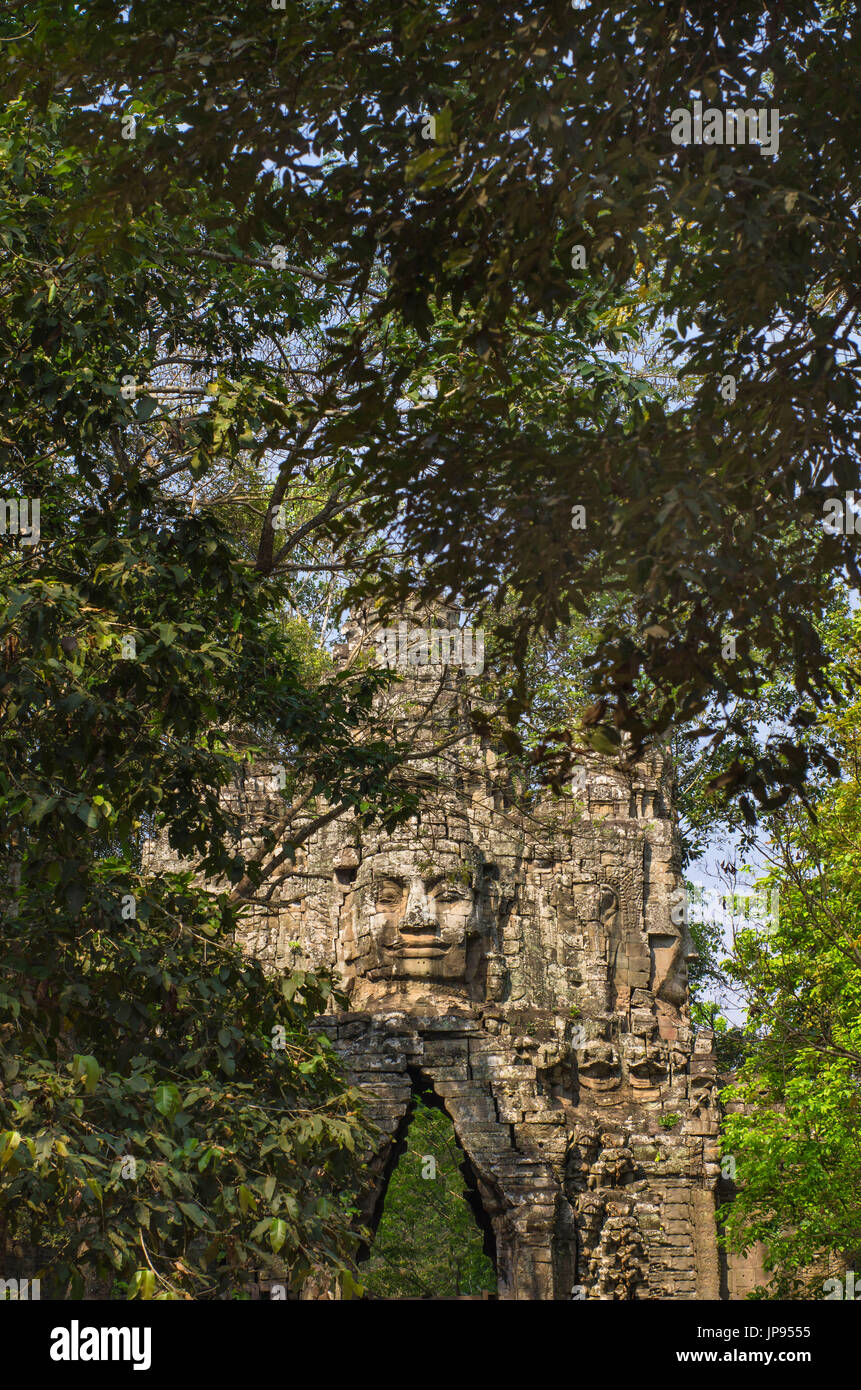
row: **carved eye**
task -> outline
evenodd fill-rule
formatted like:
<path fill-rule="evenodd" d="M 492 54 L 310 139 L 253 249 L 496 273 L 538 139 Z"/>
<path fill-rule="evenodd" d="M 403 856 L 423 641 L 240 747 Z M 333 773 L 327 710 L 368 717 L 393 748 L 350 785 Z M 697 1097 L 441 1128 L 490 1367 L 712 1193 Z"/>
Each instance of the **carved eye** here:
<path fill-rule="evenodd" d="M 384 905 L 390 905 L 397 904 L 401 899 L 403 895 L 403 889 L 399 886 L 395 884 L 387 884 L 380 887 L 376 893 L 376 903 Z"/>
<path fill-rule="evenodd" d="M 463 891 L 452 885 L 441 886 L 433 895 L 439 901 L 444 903 L 469 902 L 469 897 Z"/>

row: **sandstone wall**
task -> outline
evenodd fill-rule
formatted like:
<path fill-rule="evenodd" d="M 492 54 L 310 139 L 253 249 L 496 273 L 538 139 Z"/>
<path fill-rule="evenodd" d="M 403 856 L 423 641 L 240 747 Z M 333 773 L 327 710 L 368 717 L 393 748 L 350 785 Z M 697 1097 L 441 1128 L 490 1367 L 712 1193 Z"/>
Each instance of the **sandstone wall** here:
<path fill-rule="evenodd" d="M 426 804 L 419 819 L 390 836 L 368 831 L 347 816 L 326 826 L 268 884 L 248 910 L 241 943 L 277 972 L 293 961 L 336 968 L 350 996 L 350 1011 L 320 1021 L 365 1091 L 385 1139 L 369 1162 L 368 1218 L 376 1220 L 393 1148 L 402 1134 L 414 1083 L 429 1082 L 452 1118 L 495 1238 L 500 1297 L 518 1299 L 687 1299 L 721 1296 L 713 1212 L 718 1165 L 715 1066 L 709 1034 L 694 1040 L 689 1019 L 686 966 L 692 950 L 682 918 L 679 863 L 666 772 L 659 755 L 627 772 L 594 763 L 581 793 L 523 809 L 496 778 L 493 760 L 473 744 L 454 785 Z M 278 769 L 259 765 L 233 789 L 234 808 L 244 823 L 247 849 L 279 813 Z"/>
<path fill-rule="evenodd" d="M 714 1227 L 718 1118 L 712 1035 L 692 1036 L 686 968 L 694 950 L 684 922 L 682 884 L 668 768 L 658 751 L 626 770 L 595 757 L 585 761 L 573 794 L 530 802 L 503 775 L 492 752 L 467 733 L 463 673 L 425 668 L 413 672 L 380 703 L 394 730 L 414 739 L 419 770 L 436 789 L 415 819 L 389 836 L 344 815 L 322 826 L 255 891 L 240 931 L 243 946 L 277 972 L 294 962 L 335 968 L 350 998 L 348 1011 L 319 1020 L 366 1094 L 383 1139 L 368 1160 L 367 1218 L 376 1221 L 415 1086 L 430 1084 L 451 1117 L 495 1244 L 501 1299 L 717 1299 L 721 1282 Z M 244 850 L 259 848 L 261 832 L 284 816 L 283 768 L 274 762 L 249 768 L 229 794 Z M 357 622 L 338 655 L 354 661 L 374 634 Z M 440 754 L 433 741 L 458 734 L 457 745 Z M 308 821 L 327 810 L 318 801 L 305 808 Z M 168 862 L 158 846 L 150 863 Z"/>

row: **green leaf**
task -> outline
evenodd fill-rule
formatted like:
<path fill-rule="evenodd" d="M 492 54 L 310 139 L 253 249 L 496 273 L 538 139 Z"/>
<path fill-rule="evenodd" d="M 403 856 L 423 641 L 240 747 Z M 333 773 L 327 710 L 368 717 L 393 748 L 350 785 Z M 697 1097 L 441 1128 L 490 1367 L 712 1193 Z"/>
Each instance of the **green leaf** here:
<path fill-rule="evenodd" d="M 179 1201 L 177 1204 L 179 1208 L 197 1228 L 201 1229 L 212 1224 L 203 1211 L 194 1203 Z"/>
<path fill-rule="evenodd" d="M 280 1218 L 273 1218 L 269 1225 L 269 1237 L 270 1245 L 274 1253 L 277 1254 L 283 1246 L 287 1238 L 288 1232 L 288 1228 L 286 1222 Z"/>
<path fill-rule="evenodd" d="M 155 1273 L 148 1269 L 138 1269 L 129 1282 L 128 1293 L 128 1299 L 138 1297 L 143 1300 L 152 1300 L 155 1290 Z"/>
<path fill-rule="evenodd" d="M 144 395 L 136 400 L 135 409 L 135 414 L 140 422 L 144 422 L 148 420 L 159 407 L 158 400 L 154 397 L 148 395 Z"/>
<path fill-rule="evenodd" d="M 73 1076 L 77 1079 L 83 1079 L 85 1092 L 91 1095 L 96 1089 L 100 1074 L 100 1067 L 94 1056 L 87 1054 L 74 1054 L 72 1062 Z"/>
<path fill-rule="evenodd" d="M 37 826 L 46 814 L 59 804 L 60 798 L 54 794 L 46 797 L 39 798 L 35 803 L 30 813 L 30 823 Z"/>
<path fill-rule="evenodd" d="M 359 1299 L 363 1297 L 365 1290 L 364 1286 L 357 1281 L 349 1269 L 344 1269 L 340 1277 L 340 1282 L 341 1296 L 343 1300 Z"/>
<path fill-rule="evenodd" d="M 173 1118 L 180 1108 L 181 1100 L 178 1088 L 172 1083 L 161 1083 L 156 1087 L 154 1101 L 156 1109 L 164 1116 L 169 1119 Z"/>

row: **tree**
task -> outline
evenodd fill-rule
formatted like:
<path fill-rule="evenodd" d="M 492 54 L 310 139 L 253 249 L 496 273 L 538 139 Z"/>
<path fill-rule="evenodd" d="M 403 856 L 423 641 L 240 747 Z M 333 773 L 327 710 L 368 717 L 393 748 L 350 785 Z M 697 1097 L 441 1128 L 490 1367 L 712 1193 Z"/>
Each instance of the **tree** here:
<path fill-rule="evenodd" d="M 338 0 L 275 11 L 245 0 L 231 6 L 29 0 L 0 19 L 4 262 L 0 330 L 8 370 L 0 389 L 0 465 L 11 492 L 43 502 L 43 539 L 31 547 L 4 534 L 4 819 L 22 874 L 13 960 L 20 989 L 22 921 L 39 944 L 53 919 L 43 888 L 56 878 L 75 989 L 102 963 L 77 939 L 114 922 L 117 883 L 136 898 L 140 837 L 154 820 L 172 825 L 172 845 L 230 884 L 219 922 L 265 886 L 266 857 L 289 856 L 313 823 L 348 808 L 390 823 L 416 806 L 417 782 L 372 707 L 383 678 L 361 669 L 338 677 L 289 619 L 325 573 L 318 636 L 339 598 L 369 598 L 379 610 L 447 594 L 493 624 L 499 669 L 511 678 L 492 715 L 476 701 L 475 722 L 539 778 L 563 779 L 582 744 L 612 754 L 679 727 L 714 739 L 712 782 L 737 793 L 748 820 L 836 767 L 834 746 L 815 709 L 839 698 L 821 631 L 837 575 L 858 583 L 854 527 L 825 531 L 822 504 L 857 485 L 857 166 L 853 128 L 833 108 L 858 25 L 855 6 L 682 7 L 544 4 L 526 14 L 494 4 Z M 297 771 L 258 860 L 242 862 L 218 793 L 235 770 L 237 728 Z M 781 109 L 778 158 L 747 146 L 674 145 L 672 110 L 697 100 Z M 149 885 L 154 911 L 214 920 L 193 884 Z M 562 699 L 548 691 L 556 640 L 583 639 L 584 657 Z M 767 700 L 780 672 L 782 732 L 762 747 L 745 732 Z M 37 1067 L 48 1023 L 35 993 L 17 1029 Z M 646 329 L 656 336 L 674 388 L 663 395 L 638 355 Z M 99 1059 L 82 1024 L 78 1056 L 121 1069 L 118 1035 Z M 572 728 L 580 686 L 588 703 L 581 732 Z"/>
<path fill-rule="evenodd" d="M 4 356 L 10 364 L 2 389 L 2 449 L 16 492 L 40 505 L 39 536 L 6 530 L 0 541 L 0 720 L 0 813 L 5 847 L 0 934 L 0 1235 L 39 1247 L 51 1288 L 79 1295 L 88 1274 L 114 1280 L 133 1297 L 221 1296 L 252 1269 L 278 1266 L 295 1291 L 317 1270 L 343 1271 L 357 1240 L 355 1195 L 370 1134 L 331 1047 L 308 1024 L 341 999 L 330 976 L 295 969 L 276 982 L 232 945 L 237 922 L 262 875 L 238 849 L 238 822 L 221 795 L 248 755 L 277 748 L 297 769 L 286 791 L 282 856 L 320 823 L 319 800 L 392 822 L 415 806 L 414 794 L 395 774 L 400 750 L 373 715 L 373 699 L 389 677 L 372 671 L 308 679 L 306 656 L 282 621 L 285 594 L 277 578 L 264 587 L 217 509 L 195 508 L 169 489 L 177 430 L 195 431 L 201 474 L 210 456 L 230 457 L 230 435 L 254 409 L 256 365 L 222 385 L 235 402 L 229 423 L 203 411 L 176 419 L 152 398 L 123 390 L 116 376 L 171 331 L 179 345 L 200 334 L 222 353 L 240 316 L 219 334 L 184 309 L 158 268 L 174 236 L 157 211 L 128 227 L 122 245 L 84 259 L 52 223 L 53 205 L 79 193 L 89 174 L 87 160 L 62 144 L 62 111 L 41 124 L 18 108 L 4 114 L 2 156 L 4 266 L 0 300 Z M 153 873 L 142 862 L 143 841 L 163 828 L 174 850 L 217 884 L 205 888 L 193 873 Z"/>
<path fill-rule="evenodd" d="M 824 1280 L 856 1265 L 861 1248 L 861 916 L 857 869 L 861 827 L 861 746 L 858 735 L 859 706 L 855 702 L 827 727 L 847 771 L 843 782 L 820 791 L 813 818 L 801 809 L 785 810 L 770 824 L 773 867 L 763 886 L 779 892 L 779 919 L 771 933 L 741 932 L 729 973 L 748 996 L 747 1057 L 725 1098 L 743 1101 L 746 1109 L 727 1118 L 723 1150 L 734 1157 L 739 1193 L 724 1213 L 730 1247 L 740 1250 L 763 1240 L 772 1277 L 767 1297 L 823 1297 Z M 844 659 L 852 660 L 857 650 L 857 618 L 854 640 Z"/>
<path fill-rule="evenodd" d="M 0 79 L 5 98 L 72 99 L 71 144 L 91 152 L 94 175 L 86 194 L 59 210 L 88 247 L 154 202 L 193 223 L 198 246 L 186 245 L 184 265 L 214 253 L 206 238 L 231 230 L 235 247 L 217 252 L 240 270 L 281 246 L 286 271 L 311 294 L 368 300 L 366 313 L 333 332 L 326 353 L 332 397 L 317 402 L 316 424 L 362 467 L 364 529 L 390 526 L 400 504 L 398 563 L 370 565 L 365 583 L 396 604 L 421 581 L 422 594 L 454 593 L 470 608 L 515 598 L 507 639 L 518 678 L 534 631 L 555 632 L 605 589 L 619 598 L 593 634 L 594 677 L 600 692 L 586 730 L 597 747 L 618 747 L 621 730 L 640 741 L 703 716 L 712 702 L 755 701 L 777 663 L 789 660 L 799 701 L 829 698 L 828 660 L 815 631 L 835 571 L 859 581 L 854 535 L 822 528 L 823 505 L 859 484 L 853 425 L 858 399 L 855 130 L 834 105 L 858 31 L 857 7 L 784 0 L 755 7 L 591 3 L 582 9 L 554 0 L 525 11 L 472 0 L 349 0 L 265 10 L 257 3 L 146 6 L 106 0 L 82 6 L 43 1 L 9 8 Z M 687 398 L 606 412 L 621 377 L 614 323 L 637 302 L 638 277 L 655 293 L 644 314 L 660 331 L 673 375 L 691 384 Z M 785 799 L 829 762 L 793 708 L 783 746 L 769 748 L 759 763 L 727 768 L 729 783 L 766 807 Z M 675 113 L 694 104 L 772 113 L 770 140 L 677 144 Z M 430 373 L 446 385 L 422 412 L 398 409 L 406 382 Z M 560 404 L 551 423 L 535 413 L 531 369 Z M 292 416 L 282 427 L 292 450 L 303 439 L 308 420 Z M 272 487 L 275 502 L 294 464 L 290 456 Z M 583 507 L 588 528 L 571 532 L 572 507 Z M 406 351 L 401 329 L 415 333 L 425 351 Z M 516 679 L 511 714 L 522 709 L 523 687 Z M 268 565 L 272 541 L 263 536 L 259 564 Z M 439 313 L 451 323 L 448 336 L 434 332 Z"/>

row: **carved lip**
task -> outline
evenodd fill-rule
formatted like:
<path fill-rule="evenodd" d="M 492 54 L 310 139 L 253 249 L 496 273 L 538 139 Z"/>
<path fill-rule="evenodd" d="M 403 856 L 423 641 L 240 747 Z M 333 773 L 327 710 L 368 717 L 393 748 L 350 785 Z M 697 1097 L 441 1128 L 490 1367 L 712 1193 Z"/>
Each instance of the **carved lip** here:
<path fill-rule="evenodd" d="M 410 933 L 416 938 L 414 944 L 404 944 L 386 949 L 400 959 L 429 959 L 442 957 L 450 948 L 450 943 L 441 943 L 437 937 L 425 934 L 422 940 L 422 933 Z"/>
<path fill-rule="evenodd" d="M 438 958 L 444 955 L 448 948 L 420 947 L 409 947 L 398 950 L 395 954 L 401 959 L 421 959 Z"/>

